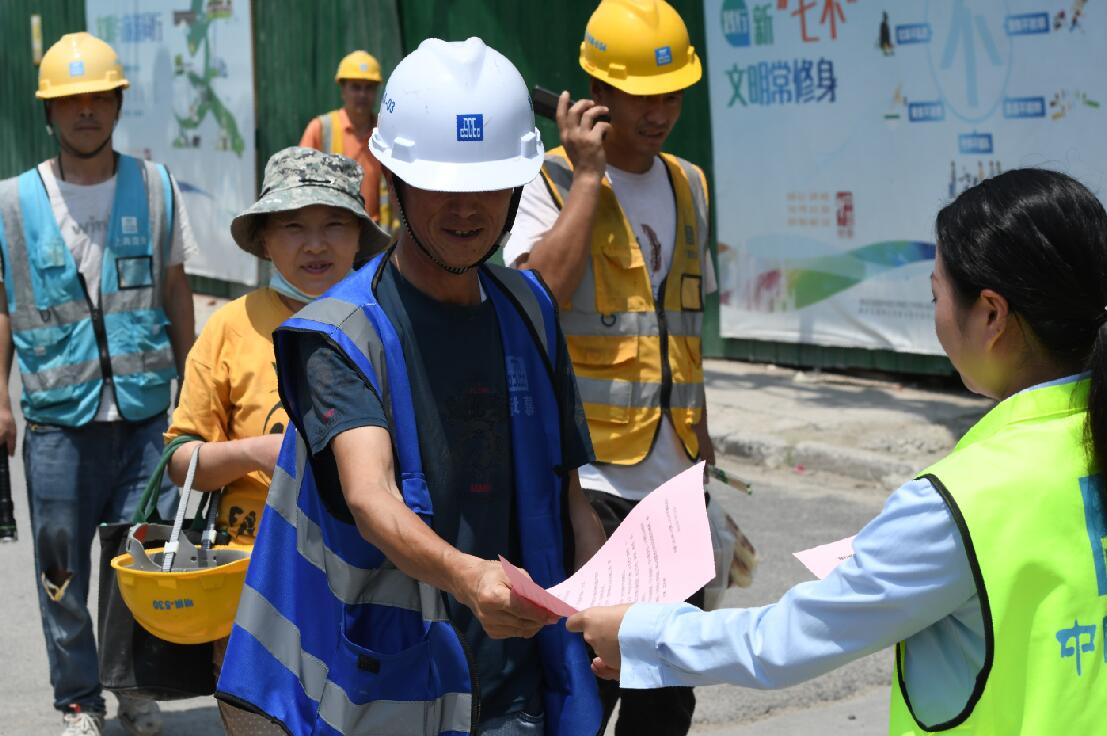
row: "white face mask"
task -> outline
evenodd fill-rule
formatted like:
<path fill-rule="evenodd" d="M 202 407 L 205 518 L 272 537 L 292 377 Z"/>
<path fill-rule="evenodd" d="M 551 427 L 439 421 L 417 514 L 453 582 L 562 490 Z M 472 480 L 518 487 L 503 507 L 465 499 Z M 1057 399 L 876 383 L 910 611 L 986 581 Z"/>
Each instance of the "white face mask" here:
<path fill-rule="evenodd" d="M 310 303 L 320 295 L 309 295 L 288 281 L 280 271 L 274 266 L 272 266 L 269 287 L 275 291 L 295 301 L 306 303 Z"/>

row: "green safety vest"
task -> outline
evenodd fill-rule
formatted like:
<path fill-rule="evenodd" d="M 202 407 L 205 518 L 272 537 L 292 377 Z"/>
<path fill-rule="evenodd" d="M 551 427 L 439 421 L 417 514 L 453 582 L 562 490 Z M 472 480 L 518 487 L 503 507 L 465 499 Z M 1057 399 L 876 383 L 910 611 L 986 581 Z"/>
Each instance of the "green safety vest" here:
<path fill-rule="evenodd" d="M 997 735 L 1090 734 L 1107 732 L 1107 688 L 1099 677 L 1107 675 L 1107 564 L 1104 547 L 1107 537 L 1098 493 L 1103 480 L 1091 474 L 1083 443 L 1089 380 L 1083 380 L 1022 392 L 1001 402 L 965 435 L 952 453 L 924 473 L 946 502 L 961 534 L 975 581 L 984 621 L 985 659 L 973 689 L 956 716 L 941 723 L 920 722 L 911 706 L 911 695 L 930 685 L 924 681 L 905 682 L 902 665 L 913 653 L 909 641 L 898 643 L 890 713 L 890 735 L 902 736 L 935 732 Z"/>

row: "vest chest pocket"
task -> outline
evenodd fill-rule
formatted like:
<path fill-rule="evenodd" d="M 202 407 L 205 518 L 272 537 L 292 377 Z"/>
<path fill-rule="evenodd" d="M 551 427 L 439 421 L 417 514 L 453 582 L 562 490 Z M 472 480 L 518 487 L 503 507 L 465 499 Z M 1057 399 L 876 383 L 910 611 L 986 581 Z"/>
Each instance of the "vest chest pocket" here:
<path fill-rule="evenodd" d="M 630 423 L 631 394 L 627 381 L 632 380 L 639 357 L 640 340 L 637 335 L 608 337 L 592 336 L 568 336 L 567 342 L 577 380 L 578 389 L 590 427 L 597 422 L 624 424 Z"/>
<path fill-rule="evenodd" d="M 168 317 L 160 310 L 145 310 L 133 312 L 113 313 L 106 314 L 104 318 L 110 351 L 114 364 L 119 356 L 142 356 L 131 359 L 142 363 L 133 367 L 149 372 L 160 370 L 172 364 L 172 358 L 166 326 L 170 323 Z M 137 372 L 137 369 L 123 372 Z"/>
<path fill-rule="evenodd" d="M 703 312 L 702 284 L 702 279 L 701 275 L 686 274 L 681 275 L 681 287 L 680 291 L 681 309 L 687 311 Z"/>

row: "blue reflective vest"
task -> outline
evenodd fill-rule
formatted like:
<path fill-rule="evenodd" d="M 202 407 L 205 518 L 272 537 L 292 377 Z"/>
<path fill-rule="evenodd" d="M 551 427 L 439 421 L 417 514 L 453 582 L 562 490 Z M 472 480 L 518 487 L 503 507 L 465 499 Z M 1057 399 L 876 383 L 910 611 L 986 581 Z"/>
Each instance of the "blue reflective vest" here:
<path fill-rule="evenodd" d="M 296 340 L 297 332 L 321 333 L 350 358 L 381 397 L 390 421 L 401 492 L 408 507 L 430 525 L 434 512 L 424 476 L 408 374 L 399 336 L 375 298 L 374 288 L 388 253 L 377 257 L 282 325 L 274 335 L 282 398 L 292 420 L 279 457 L 218 686 L 217 697 L 278 720 L 292 734 L 379 734 L 421 736 L 470 733 L 479 718 L 479 688 L 464 640 L 448 620 L 443 593 L 400 572 L 348 522 L 336 518 L 323 507 L 302 433 L 301 414 L 292 386 L 308 378 L 299 374 Z M 552 302 L 533 274 L 486 266 L 478 274 L 500 322 L 510 396 L 534 401 L 534 413 L 511 412 L 512 457 L 523 564 L 540 586 L 549 587 L 565 579 L 566 479 L 557 472 L 561 463 L 561 433 L 550 356 L 557 356 L 556 313 Z M 546 733 L 573 736 L 598 732 L 602 710 L 584 641 L 559 624 L 545 627 L 536 637 L 542 663 Z"/>
<path fill-rule="evenodd" d="M 12 332 L 23 383 L 22 410 L 28 421 L 72 427 L 88 424 L 97 414 L 104 384 L 112 385 L 121 417 L 128 420 L 143 420 L 166 410 L 170 396 L 170 382 L 177 375 L 163 307 L 162 279 L 173 230 L 173 193 L 168 172 L 163 166 L 122 155 L 118 159 L 115 195 L 104 250 L 100 285 L 87 285 L 63 239 L 44 184 L 36 168 L 0 183 L 0 245 Z M 100 306 L 93 307 L 88 289 L 100 288 Z"/>

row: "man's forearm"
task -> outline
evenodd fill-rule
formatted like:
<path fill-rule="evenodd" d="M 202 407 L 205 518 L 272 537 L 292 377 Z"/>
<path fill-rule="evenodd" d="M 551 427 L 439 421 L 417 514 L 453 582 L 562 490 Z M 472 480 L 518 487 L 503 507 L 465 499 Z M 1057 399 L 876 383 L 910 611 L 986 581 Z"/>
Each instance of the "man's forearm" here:
<path fill-rule="evenodd" d="M 521 267 L 538 271 L 559 304 L 567 304 L 581 281 L 591 252 L 591 237 L 599 197 L 601 178 L 590 174 L 579 174 L 575 178 L 564 206 L 552 229 L 534 245 Z"/>
<path fill-rule="evenodd" d="M 405 574 L 463 599 L 464 582 L 482 563 L 477 558 L 463 553 L 447 543 L 406 506 L 392 479 L 391 445 L 387 431 L 378 427 L 361 427 L 340 434 L 331 442 L 342 485 L 343 493 L 361 536 L 376 547 Z M 369 467 L 377 468 L 373 473 L 364 472 Z"/>

